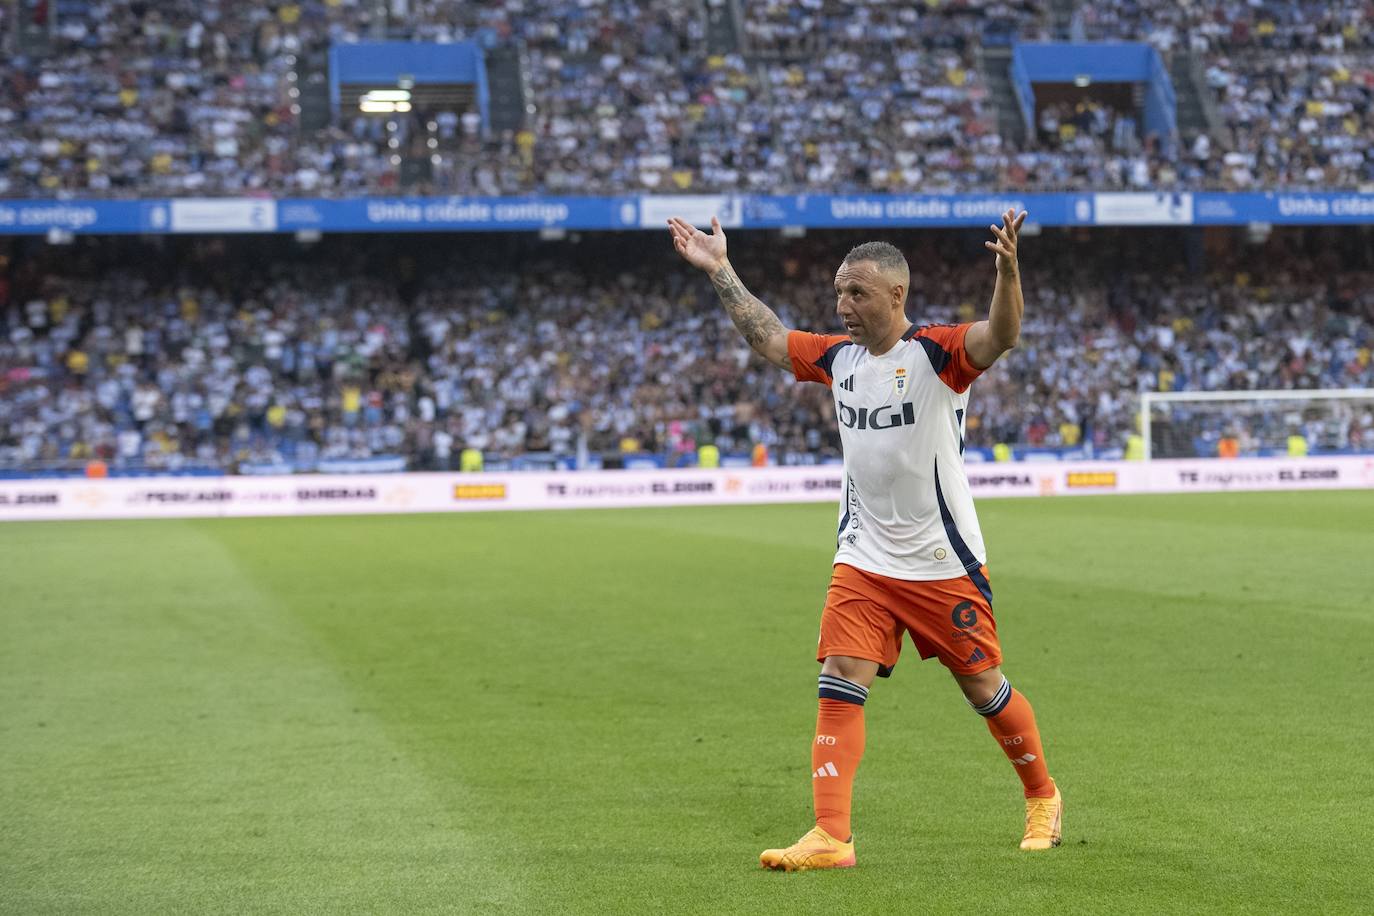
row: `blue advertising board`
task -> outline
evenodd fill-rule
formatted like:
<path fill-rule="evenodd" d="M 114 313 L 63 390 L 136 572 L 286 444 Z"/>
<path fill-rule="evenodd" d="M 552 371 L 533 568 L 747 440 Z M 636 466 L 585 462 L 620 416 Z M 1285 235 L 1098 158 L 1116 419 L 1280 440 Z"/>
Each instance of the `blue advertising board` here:
<path fill-rule="evenodd" d="M 279 228 L 283 231 L 314 230 L 329 232 L 480 231 L 562 229 L 614 229 L 639 228 L 636 198 L 572 197 L 453 197 L 449 198 L 357 198 L 341 200 L 284 199 L 277 202 Z"/>
<path fill-rule="evenodd" d="M 1184 226 L 1270 224 L 1374 224 L 1374 193 L 1274 191 L 1243 193 L 1199 192 L 1138 192 L 927 195 L 656 195 L 609 197 L 390 197 L 331 199 L 214 198 L 143 200 L 0 200 L 0 235 L 91 234 L 191 234 L 320 232 L 324 233 L 662 229 L 669 215 L 678 215 L 705 226 L 714 214 L 728 228 L 764 229 L 789 227 L 824 228 L 976 227 L 988 224 L 1008 208 L 1029 210 L 1031 220 L 1043 226 Z"/>

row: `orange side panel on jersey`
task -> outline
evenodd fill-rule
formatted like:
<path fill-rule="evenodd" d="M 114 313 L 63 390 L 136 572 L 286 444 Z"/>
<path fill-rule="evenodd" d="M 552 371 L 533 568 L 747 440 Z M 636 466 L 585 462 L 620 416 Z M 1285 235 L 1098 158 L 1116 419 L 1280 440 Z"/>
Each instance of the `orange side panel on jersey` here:
<path fill-rule="evenodd" d="M 915 336 L 931 342 L 924 344 L 942 381 L 956 393 L 962 393 L 983 371 L 971 363 L 964 345 L 966 334 L 972 323 L 954 325 L 931 325 L 920 328 Z"/>
<path fill-rule="evenodd" d="M 793 330 L 788 335 L 788 352 L 795 378 L 799 381 L 812 381 L 830 386 L 833 380 L 830 366 L 834 356 L 832 349 L 842 344 L 851 344 L 850 337 L 843 335 L 823 335 Z"/>

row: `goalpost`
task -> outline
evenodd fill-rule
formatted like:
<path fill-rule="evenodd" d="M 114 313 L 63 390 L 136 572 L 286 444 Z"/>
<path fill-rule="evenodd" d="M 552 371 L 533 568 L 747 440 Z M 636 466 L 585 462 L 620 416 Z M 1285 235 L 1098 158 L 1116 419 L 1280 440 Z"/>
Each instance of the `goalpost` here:
<path fill-rule="evenodd" d="M 1329 451 L 1356 450 L 1374 452 L 1374 389 L 1141 392 L 1140 421 L 1144 458 L 1216 457 L 1222 439 L 1234 439 L 1239 455 L 1289 454 L 1290 437 L 1301 437 L 1305 449 Z"/>

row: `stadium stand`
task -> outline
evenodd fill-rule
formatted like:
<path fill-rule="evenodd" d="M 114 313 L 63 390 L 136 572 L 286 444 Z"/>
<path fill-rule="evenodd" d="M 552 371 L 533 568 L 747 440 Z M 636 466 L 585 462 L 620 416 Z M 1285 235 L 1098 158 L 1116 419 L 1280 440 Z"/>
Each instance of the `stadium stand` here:
<path fill-rule="evenodd" d="M 1374 73 L 1368 5 L 1354 0 L 1204 4 L 1136 0 L 1076 5 L 1068 32 L 1077 38 L 1150 40 L 1172 61 L 1179 82 L 1192 81 L 1194 62 L 1215 124 L 1189 122 L 1178 139 L 1142 135 L 1124 114 L 1110 113 L 1103 129 L 1058 133 L 1074 119 L 1058 116 L 1050 136 L 1011 137 L 989 83 L 990 49 L 1009 41 L 1057 37 L 1055 5 L 995 0 L 906 5 L 864 0 L 730 0 L 742 28 L 711 31 L 702 4 L 667 2 L 409 2 L 404 15 L 387 15 L 391 5 L 348 0 L 255 4 L 91 0 L 63 3 L 57 29 L 39 43 L 0 22 L 8 59 L 0 80 L 0 196 L 277 195 L 603 193 L 736 190 L 760 192 L 1127 188 L 1356 187 L 1374 180 L 1369 113 Z M 344 110 L 316 128 L 301 113 L 331 43 L 364 39 L 469 40 L 520 56 L 529 113 L 518 128 L 485 130 L 475 111 L 446 110 L 377 117 Z"/>
<path fill-rule="evenodd" d="M 779 462 L 808 463 L 837 456 L 830 400 L 819 386 L 798 386 L 748 353 L 704 282 L 675 263 L 663 239 L 637 234 L 552 243 L 519 236 L 465 238 L 461 265 L 453 261 L 451 239 L 328 239 L 310 249 L 266 239 L 87 242 L 65 250 L 15 244 L 2 257 L 0 299 L 0 468 L 73 469 L 98 456 L 115 470 L 316 467 L 320 461 L 400 456 L 410 468 L 455 467 L 462 448 L 479 448 L 493 461 L 652 452 L 688 462 L 704 442 L 738 455 L 763 442 Z M 1027 250 L 1027 319 L 1020 348 L 976 385 L 968 420 L 969 447 L 1084 448 L 1118 454 L 1135 428 L 1139 391 L 1374 386 L 1374 283 L 1367 230 L 1280 231 L 1259 247 L 1228 234 L 1206 243 L 1171 232 L 1045 233 Z M 732 239 L 732 254 L 746 280 L 793 326 L 824 330 L 834 327 L 830 287 L 833 262 L 862 236 L 826 233 L 793 240 L 743 232 Z M 973 233 L 910 233 L 898 239 L 914 265 L 910 315 L 922 322 L 969 320 L 985 310 L 991 274 Z M 1374 447 L 1374 413 L 1366 410 L 1312 435 L 1324 448 Z"/>
<path fill-rule="evenodd" d="M 1369 112 L 1374 101 L 1374 31 L 1369 4 L 1357 0 L 1277 2 L 1182 3 L 1153 0 L 1122 0 L 1079 5 L 1074 33 L 1090 40 L 1147 40 L 1166 54 L 1195 55 L 1205 69 L 1206 84 L 1215 95 L 1221 121 L 1216 149 L 1204 134 L 1185 155 L 1200 171 L 1200 185 L 1244 190 L 1256 186 L 1356 187 L 1374 182 L 1374 161 L 1368 154 L 1374 134 Z"/>
<path fill-rule="evenodd" d="M 1150 189 L 1369 188 L 1374 181 L 1374 12 L 1361 0 L 1247 0 L 1243 2 L 964 0 L 899 5 L 881 0 L 566 0 L 497 2 L 326 0 L 243 5 L 217 0 L 29 0 L 0 7 L 0 198 L 618 194 L 738 191 L 765 194 Z M 733 455 L 764 444 L 779 461 L 812 462 L 839 454 L 824 393 L 797 389 L 750 357 L 702 284 L 685 275 L 660 239 L 606 235 L 546 244 L 531 237 L 464 237 L 462 265 L 452 263 L 451 240 L 330 239 L 312 248 L 261 239 L 86 240 L 64 249 L 0 240 L 0 468 L 76 469 L 93 457 L 124 470 L 299 468 L 388 456 L 413 468 L 455 466 L 464 447 L 500 462 L 653 453 L 684 462 L 705 442 Z M 1284 230 L 1253 246 L 1228 233 L 1044 234 L 1027 269 L 1028 313 L 1021 351 L 980 384 L 969 418 L 970 445 L 1114 451 L 1134 432 L 1138 391 L 1374 386 L 1368 230 Z M 366 39 L 471 42 L 510 64 L 517 95 L 514 117 L 486 123 L 473 107 L 373 115 L 328 105 L 329 48 Z M 1047 92 L 1023 137 L 1005 76 L 1010 42 L 1144 40 L 1161 52 L 1179 92 L 1177 138 L 1144 133 L 1135 99 L 1105 90 Z M 744 277 L 796 327 L 831 328 L 830 269 L 851 237 L 837 231 L 794 240 L 741 232 L 731 242 Z M 918 266 L 911 313 L 922 321 L 963 321 L 981 313 L 988 290 L 980 240 L 963 233 L 895 233 Z M 1318 449 L 1374 444 L 1369 412 L 1329 419 L 1309 437 Z"/>

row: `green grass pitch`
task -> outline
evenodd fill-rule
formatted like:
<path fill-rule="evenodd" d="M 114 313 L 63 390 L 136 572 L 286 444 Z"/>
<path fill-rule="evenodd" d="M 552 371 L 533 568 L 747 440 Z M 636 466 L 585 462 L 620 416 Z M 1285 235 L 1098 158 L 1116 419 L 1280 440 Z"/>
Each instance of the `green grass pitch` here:
<path fill-rule="evenodd" d="M 1043 913 L 1368 912 L 1373 895 L 1374 492 L 981 501 L 1007 675 L 1035 703 L 1051 767 L 1066 794 L 1065 846 L 1045 855 L 1018 852 L 1022 804 L 1013 771 L 937 662 L 919 663 L 910 646 L 892 681 L 879 681 L 867 706 L 869 741 L 856 792 L 857 870 L 787 875 L 758 870 L 759 849 L 792 841 L 809 826 L 816 625 L 828 574 L 835 511 L 829 505 L 316 519 L 10 524 L 0 534 L 0 913 Z"/>

